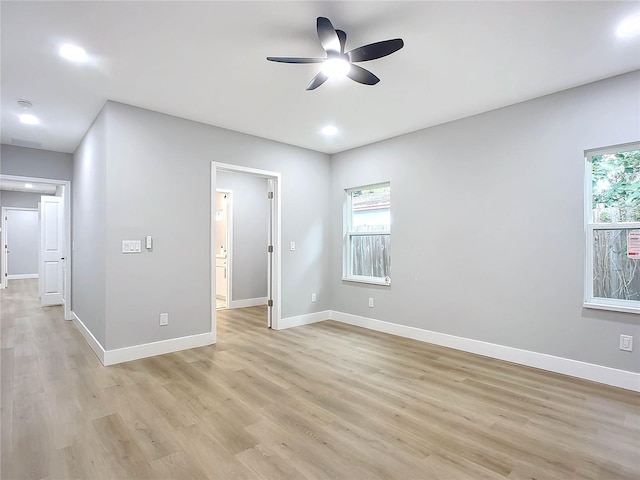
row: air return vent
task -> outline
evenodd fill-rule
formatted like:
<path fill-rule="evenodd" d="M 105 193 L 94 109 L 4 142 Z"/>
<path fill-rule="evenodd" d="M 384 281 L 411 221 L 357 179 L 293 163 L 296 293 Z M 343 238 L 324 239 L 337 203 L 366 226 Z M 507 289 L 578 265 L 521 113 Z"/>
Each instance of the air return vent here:
<path fill-rule="evenodd" d="M 41 149 L 43 145 L 39 142 L 35 142 L 22 139 L 15 138 L 11 138 L 11 144 L 17 146 L 23 147 Z"/>

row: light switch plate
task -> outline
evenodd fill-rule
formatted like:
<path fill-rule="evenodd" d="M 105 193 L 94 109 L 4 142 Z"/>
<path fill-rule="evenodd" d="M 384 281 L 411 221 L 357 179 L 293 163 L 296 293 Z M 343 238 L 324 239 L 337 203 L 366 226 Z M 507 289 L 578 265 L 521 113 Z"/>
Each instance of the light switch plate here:
<path fill-rule="evenodd" d="M 139 240 L 123 240 L 122 243 L 122 253 L 128 254 L 129 253 L 141 253 L 141 241 Z"/>
<path fill-rule="evenodd" d="M 290 249 L 291 251 L 295 251 L 296 247 L 296 246 L 295 242 L 290 242 Z"/>

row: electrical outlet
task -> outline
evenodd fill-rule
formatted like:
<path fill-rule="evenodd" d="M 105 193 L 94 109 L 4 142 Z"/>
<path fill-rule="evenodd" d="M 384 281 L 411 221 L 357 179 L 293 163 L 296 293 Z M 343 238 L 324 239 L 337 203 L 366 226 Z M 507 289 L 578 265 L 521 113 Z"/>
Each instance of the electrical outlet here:
<path fill-rule="evenodd" d="M 168 313 L 161 313 L 160 316 L 160 323 L 159 321 L 160 326 L 164 326 L 168 325 L 169 321 Z"/>
<path fill-rule="evenodd" d="M 312 293 L 311 296 L 311 302 L 314 303 L 317 301 L 317 297 L 316 293 Z"/>
<path fill-rule="evenodd" d="M 371 308 L 375 307 L 374 306 L 374 300 L 373 298 L 369 298 L 368 301 L 368 306 Z"/>
<path fill-rule="evenodd" d="M 630 351 L 633 351 L 633 337 L 629 335 L 620 335 L 620 342 L 619 346 L 620 350 L 632 352 Z"/>

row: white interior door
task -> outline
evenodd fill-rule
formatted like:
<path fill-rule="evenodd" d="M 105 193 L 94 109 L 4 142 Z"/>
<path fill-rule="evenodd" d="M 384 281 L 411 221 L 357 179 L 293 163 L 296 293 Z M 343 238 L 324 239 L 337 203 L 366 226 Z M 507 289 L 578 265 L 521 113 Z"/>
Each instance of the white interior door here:
<path fill-rule="evenodd" d="M 41 302 L 41 306 L 59 305 L 64 303 L 64 262 L 65 258 L 64 243 L 64 201 L 63 197 L 47 196 L 42 196 L 40 207 L 40 249 L 39 282 Z"/>

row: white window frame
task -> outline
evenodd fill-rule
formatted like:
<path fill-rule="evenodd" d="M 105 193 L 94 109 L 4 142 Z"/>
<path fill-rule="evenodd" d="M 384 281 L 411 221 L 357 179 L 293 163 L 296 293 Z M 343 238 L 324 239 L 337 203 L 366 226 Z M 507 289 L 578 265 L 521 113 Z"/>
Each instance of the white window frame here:
<path fill-rule="evenodd" d="M 585 270 L 585 290 L 584 307 L 588 308 L 631 313 L 640 314 L 640 301 L 602 298 L 593 295 L 593 238 L 595 230 L 640 229 L 640 222 L 597 223 L 593 221 L 592 188 L 592 158 L 599 155 L 610 154 L 640 149 L 640 141 L 626 144 L 585 151 L 585 196 L 584 201 L 586 253 Z"/>
<path fill-rule="evenodd" d="M 391 236 L 391 226 L 389 226 L 389 230 L 385 231 L 369 232 L 354 232 L 352 229 L 352 219 L 353 215 L 352 204 L 352 192 L 366 189 L 370 189 L 384 187 L 392 187 L 389 181 L 345 189 L 345 193 L 343 217 L 344 222 L 343 251 L 343 273 L 342 280 L 345 281 L 370 284 L 386 286 L 390 286 L 391 282 L 390 275 L 384 278 L 380 277 L 352 275 L 350 271 L 352 263 L 350 246 L 352 237 L 357 236 L 384 235 Z"/>

